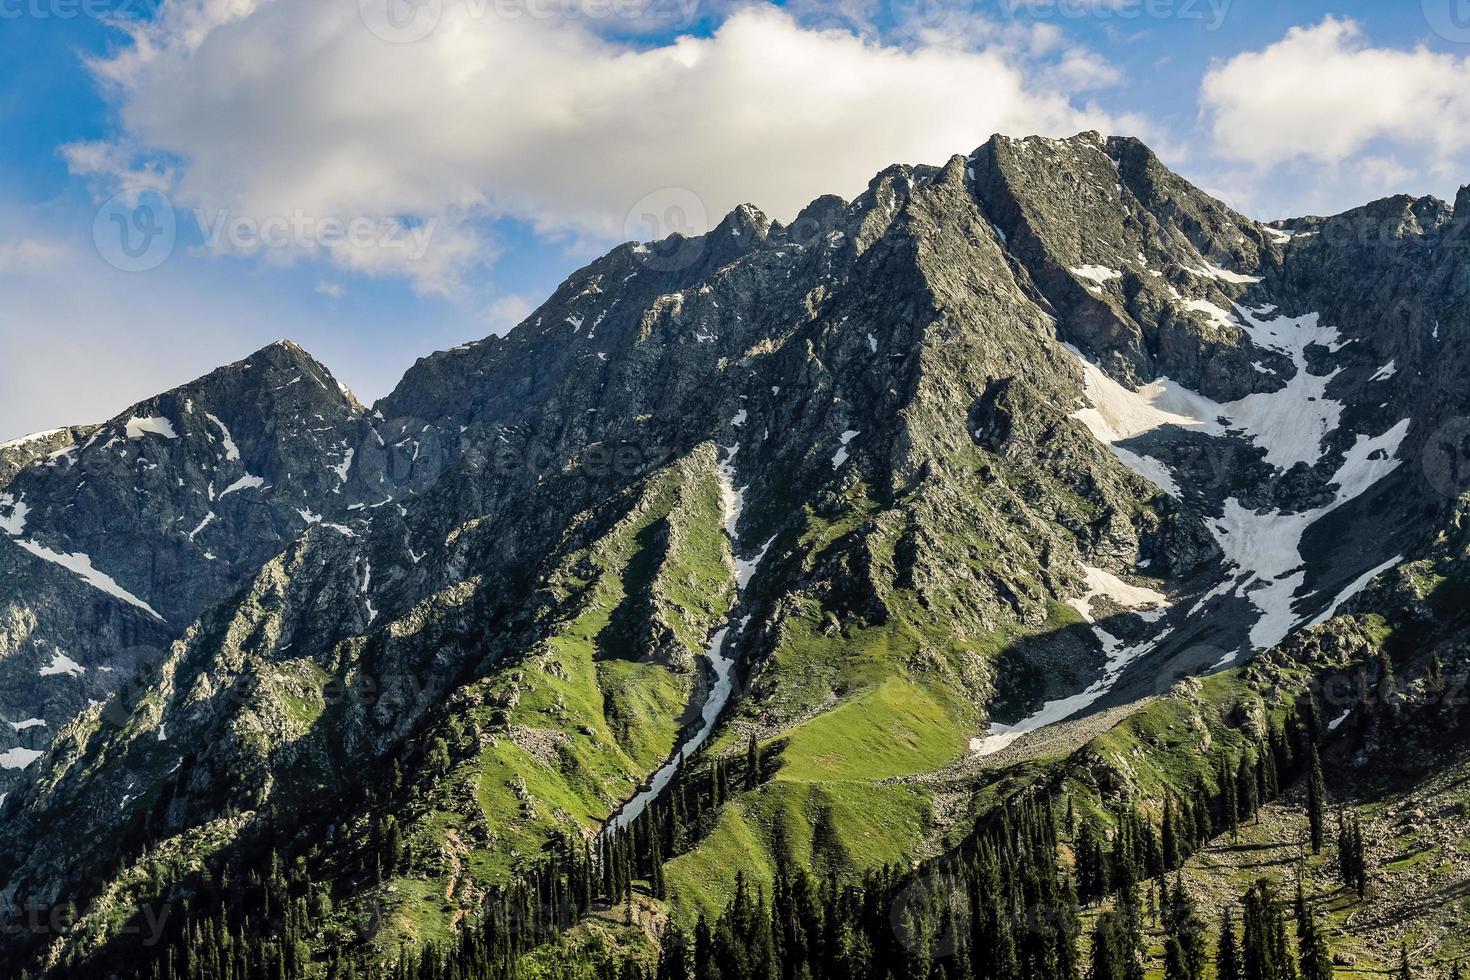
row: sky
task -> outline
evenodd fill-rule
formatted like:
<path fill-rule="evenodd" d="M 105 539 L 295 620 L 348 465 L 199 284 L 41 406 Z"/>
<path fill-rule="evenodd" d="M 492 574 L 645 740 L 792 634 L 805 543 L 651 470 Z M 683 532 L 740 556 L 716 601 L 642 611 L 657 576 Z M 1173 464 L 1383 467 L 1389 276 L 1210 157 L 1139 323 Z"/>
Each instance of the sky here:
<path fill-rule="evenodd" d="M 512 328 L 574 270 L 620 242 L 701 230 L 746 201 L 780 221 L 823 192 L 853 197 L 890 163 L 937 163 L 981 145 L 991 134 L 1067 136 L 1086 129 L 1142 137 L 1178 173 L 1258 220 L 1337 212 L 1395 192 L 1452 197 L 1470 177 L 1470 0 L 835 0 L 0 0 L 0 441 L 37 430 L 98 420 L 284 337 L 302 344 L 368 403 L 385 394 L 418 356 Z"/>

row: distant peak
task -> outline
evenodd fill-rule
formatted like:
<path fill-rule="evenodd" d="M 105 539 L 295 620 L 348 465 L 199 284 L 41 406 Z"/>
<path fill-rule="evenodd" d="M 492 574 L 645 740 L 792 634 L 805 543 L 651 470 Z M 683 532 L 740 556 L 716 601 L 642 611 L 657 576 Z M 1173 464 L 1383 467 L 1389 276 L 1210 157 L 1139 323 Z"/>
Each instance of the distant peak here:
<path fill-rule="evenodd" d="M 722 233 L 743 238 L 765 239 L 771 227 L 771 220 L 759 209 L 749 203 L 739 205 L 726 216 L 715 229 L 716 234 Z"/>
<path fill-rule="evenodd" d="M 242 363 L 252 364 L 260 360 L 275 365 L 301 366 L 306 365 L 325 370 L 324 366 L 307 351 L 298 344 L 288 339 L 283 339 L 272 342 L 254 353 Z"/>

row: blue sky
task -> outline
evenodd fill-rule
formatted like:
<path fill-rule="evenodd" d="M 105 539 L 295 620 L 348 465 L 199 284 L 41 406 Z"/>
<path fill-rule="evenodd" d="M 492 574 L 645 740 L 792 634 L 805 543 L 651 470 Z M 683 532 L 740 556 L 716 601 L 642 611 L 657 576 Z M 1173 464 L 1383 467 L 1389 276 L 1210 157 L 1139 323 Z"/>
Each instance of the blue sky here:
<path fill-rule="evenodd" d="M 816 193 L 855 194 L 887 162 L 936 162 L 980 144 L 991 133 L 1064 135 L 1085 128 L 1140 134 L 1178 171 L 1258 219 L 1337 211 L 1395 191 L 1451 196 L 1470 174 L 1470 1 L 1285 3 L 1256 0 L 806 0 L 779 5 L 729 0 L 416 0 L 422 7 L 389 10 L 394 0 L 0 0 L 0 440 L 45 427 L 100 419 L 283 336 L 298 340 L 368 401 L 385 393 L 415 357 L 510 327 L 571 271 L 622 239 L 666 232 L 643 217 L 685 215 L 694 229 L 746 200 L 783 219 Z M 119 252 L 120 235 L 163 230 L 139 256 Z"/>

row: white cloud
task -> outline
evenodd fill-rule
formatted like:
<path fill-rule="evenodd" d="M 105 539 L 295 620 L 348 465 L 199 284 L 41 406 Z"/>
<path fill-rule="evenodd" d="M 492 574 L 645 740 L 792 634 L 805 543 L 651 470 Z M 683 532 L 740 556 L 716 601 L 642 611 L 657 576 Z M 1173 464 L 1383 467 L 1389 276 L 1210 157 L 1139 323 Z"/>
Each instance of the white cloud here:
<path fill-rule="evenodd" d="M 492 331 L 498 335 L 504 335 L 524 320 L 534 309 L 533 304 L 524 297 L 517 295 L 509 295 L 496 300 L 486 309 L 486 319 Z"/>
<path fill-rule="evenodd" d="M 1417 175 L 1414 168 L 1407 166 L 1394 157 L 1374 157 L 1363 158 L 1357 165 L 1359 182 L 1371 193 L 1379 193 L 1390 194 L 1403 191 Z"/>
<path fill-rule="evenodd" d="M 334 299 L 342 297 L 345 292 L 344 288 L 340 283 L 322 280 L 316 285 L 314 291 L 319 294 L 327 296 Z"/>
<path fill-rule="evenodd" d="M 1355 20 L 1328 17 L 1315 26 L 1293 28 L 1279 41 L 1259 51 L 1243 53 L 1212 68 L 1203 79 L 1201 105 L 1210 119 L 1215 146 L 1222 156 L 1267 168 L 1298 159 L 1337 165 L 1383 141 L 1411 149 L 1418 156 L 1429 155 L 1432 167 L 1446 168 L 1470 146 L 1470 59 L 1434 52 L 1426 48 L 1396 49 L 1370 46 Z"/>
<path fill-rule="evenodd" d="M 622 240 L 635 204 L 652 192 L 683 187 L 698 197 L 710 222 L 746 200 L 785 220 L 819 193 L 856 193 L 876 171 L 893 162 L 937 162 L 976 146 L 992 133 L 1063 135 L 1087 128 L 1114 129 L 1119 120 L 1073 101 L 1075 93 L 1117 80 L 1104 61 L 1061 44 L 1050 31 L 1046 65 L 1002 39 L 976 46 L 972 39 L 888 46 L 844 30 L 809 28 L 769 5 L 746 7 L 732 14 L 714 34 L 650 47 L 612 40 L 577 22 L 494 16 L 494 3 L 446 2 L 436 29 L 414 44 L 391 44 L 365 28 L 355 3 L 294 3 L 281 0 L 170 0 L 158 21 L 132 26 L 133 43 L 93 68 L 118 107 L 124 133 L 115 143 L 70 147 L 66 156 L 76 173 L 116 173 L 126 186 L 168 177 L 175 204 L 256 220 L 303 214 L 314 221 L 368 219 L 435 228 L 427 254 L 309 239 L 292 245 L 354 271 L 407 276 L 424 292 L 450 292 L 465 270 L 493 257 L 483 235 L 486 220 L 506 215 L 530 222 L 542 232 Z"/>
<path fill-rule="evenodd" d="M 65 245 L 39 241 L 28 237 L 10 241 L 0 240 L 0 274 L 33 272 L 50 268 L 58 265 L 67 258 L 69 251 Z"/>

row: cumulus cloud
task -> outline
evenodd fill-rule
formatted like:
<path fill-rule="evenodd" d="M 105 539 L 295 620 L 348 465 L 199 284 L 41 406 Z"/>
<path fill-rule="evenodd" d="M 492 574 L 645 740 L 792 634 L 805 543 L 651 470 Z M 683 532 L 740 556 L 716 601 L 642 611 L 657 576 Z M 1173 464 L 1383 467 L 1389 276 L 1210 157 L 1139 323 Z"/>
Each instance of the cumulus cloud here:
<path fill-rule="evenodd" d="M 157 21 L 132 25 L 132 42 L 91 67 L 119 109 L 120 137 L 68 148 L 67 159 L 78 174 L 111 174 L 126 187 L 166 180 L 175 205 L 255 222 L 303 219 L 313 227 L 367 218 L 400 233 L 433 230 L 426 253 L 309 234 L 290 238 L 287 252 L 324 255 L 347 270 L 406 276 L 425 292 L 450 292 L 467 269 L 490 258 L 486 223 L 502 216 L 527 221 L 542 233 L 616 241 L 641 232 L 639 203 L 672 187 L 697 198 L 707 224 L 746 201 L 786 220 L 819 193 L 856 193 L 876 171 L 893 162 L 939 162 L 976 146 L 993 132 L 1058 134 L 1137 125 L 1079 103 L 1076 93 L 1118 80 L 1106 62 L 1054 40 L 1044 58 L 1000 40 L 886 43 L 852 30 L 805 26 L 786 11 L 762 5 L 737 8 L 710 37 L 686 37 L 653 46 L 622 41 L 580 19 L 513 16 L 489 0 L 446 0 L 426 37 L 398 44 L 367 28 L 356 3 L 299 3 L 282 0 L 171 0 Z"/>
<path fill-rule="evenodd" d="M 1261 50 L 1243 53 L 1213 67 L 1203 78 L 1201 106 L 1209 118 L 1216 150 L 1223 156 L 1264 168 L 1299 159 L 1337 165 L 1384 141 L 1409 148 L 1417 155 L 1428 155 L 1432 166 L 1443 171 L 1470 147 L 1470 59 L 1432 51 L 1426 48 L 1396 49 L 1371 46 L 1354 20 L 1328 17 L 1315 26 L 1292 28 L 1281 40 Z M 1363 174 L 1372 182 L 1392 174 L 1381 165 Z"/>

